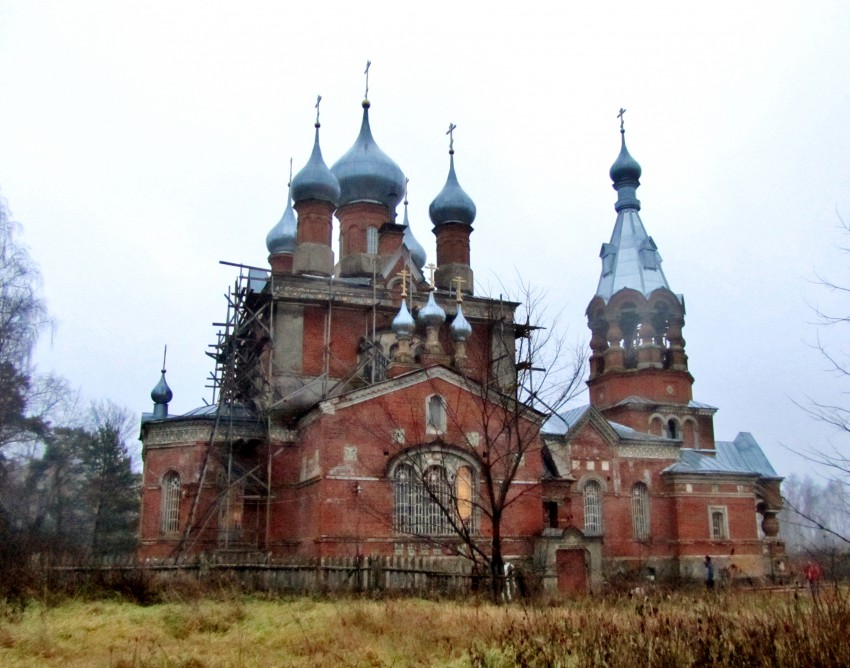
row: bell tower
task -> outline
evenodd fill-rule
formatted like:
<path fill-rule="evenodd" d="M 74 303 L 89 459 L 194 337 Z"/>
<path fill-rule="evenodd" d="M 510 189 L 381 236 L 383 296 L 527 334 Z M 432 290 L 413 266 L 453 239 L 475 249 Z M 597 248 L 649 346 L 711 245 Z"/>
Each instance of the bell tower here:
<path fill-rule="evenodd" d="M 623 116 L 625 109 L 620 109 L 621 150 L 610 170 L 610 176 L 618 196 L 615 206 L 617 217 L 610 241 L 603 244 L 600 254 L 602 265 L 598 287 L 586 311 L 591 337 L 590 373 L 588 383 L 591 404 L 611 419 L 641 431 L 680 440 L 694 448 L 701 440 L 693 434 L 703 434 L 702 447 L 713 447 L 712 408 L 692 402 L 693 378 L 689 372 L 683 332 L 685 311 L 684 297 L 671 291 L 661 266 L 662 260 L 654 240 L 647 233 L 640 216 L 640 202 L 636 196 L 642 169 L 626 148 Z"/>

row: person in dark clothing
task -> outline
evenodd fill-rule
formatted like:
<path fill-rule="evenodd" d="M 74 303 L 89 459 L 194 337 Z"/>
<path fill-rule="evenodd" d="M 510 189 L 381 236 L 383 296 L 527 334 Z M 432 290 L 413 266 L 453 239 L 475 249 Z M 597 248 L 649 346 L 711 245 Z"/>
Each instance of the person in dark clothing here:
<path fill-rule="evenodd" d="M 714 585 L 714 567 L 710 556 L 706 555 L 704 562 L 704 565 L 706 569 L 706 580 L 705 584 L 708 589 L 713 589 Z"/>

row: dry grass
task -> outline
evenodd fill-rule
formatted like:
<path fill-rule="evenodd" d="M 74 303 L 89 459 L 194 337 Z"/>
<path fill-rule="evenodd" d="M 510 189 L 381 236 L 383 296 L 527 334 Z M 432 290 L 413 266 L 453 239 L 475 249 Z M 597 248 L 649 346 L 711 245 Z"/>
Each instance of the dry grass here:
<path fill-rule="evenodd" d="M 22 611 L 0 606 L 0 666 L 51 666 L 176 667 L 195 668 L 263 666 L 637 666 L 850 666 L 850 610 L 844 597 L 824 596 L 818 606 L 806 595 L 798 598 L 782 593 L 711 595 L 701 593 L 651 599 L 585 599 L 547 607 L 498 607 L 487 604 L 395 599 L 385 601 L 239 598 L 165 603 L 145 607 L 117 601 L 69 601 L 53 607 L 32 603 Z"/>

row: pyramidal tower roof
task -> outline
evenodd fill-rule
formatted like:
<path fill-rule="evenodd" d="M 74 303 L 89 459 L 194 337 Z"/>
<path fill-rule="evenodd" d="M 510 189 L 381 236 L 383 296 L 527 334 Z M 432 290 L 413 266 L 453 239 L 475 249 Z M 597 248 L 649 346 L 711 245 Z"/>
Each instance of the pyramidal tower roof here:
<path fill-rule="evenodd" d="M 635 197 L 642 168 L 630 154 L 626 146 L 622 116 L 625 110 L 621 110 L 621 150 L 609 173 L 618 196 L 615 206 L 617 217 L 610 242 L 603 244 L 600 253 L 602 269 L 596 295 L 607 301 L 621 289 L 630 288 L 640 292 L 646 296 L 658 288 L 670 288 L 661 266 L 662 259 L 652 238 L 647 233 L 640 216 L 640 201 Z"/>

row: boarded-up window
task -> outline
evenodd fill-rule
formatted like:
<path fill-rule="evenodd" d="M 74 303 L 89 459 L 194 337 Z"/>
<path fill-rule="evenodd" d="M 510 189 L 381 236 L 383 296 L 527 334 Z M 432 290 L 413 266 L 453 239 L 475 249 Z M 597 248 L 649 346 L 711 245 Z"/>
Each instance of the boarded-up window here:
<path fill-rule="evenodd" d="M 462 466 L 458 468 L 455 481 L 457 504 L 457 510 L 459 517 L 464 524 L 468 524 L 472 517 L 473 513 L 473 474 L 472 469 L 468 466 Z"/>

